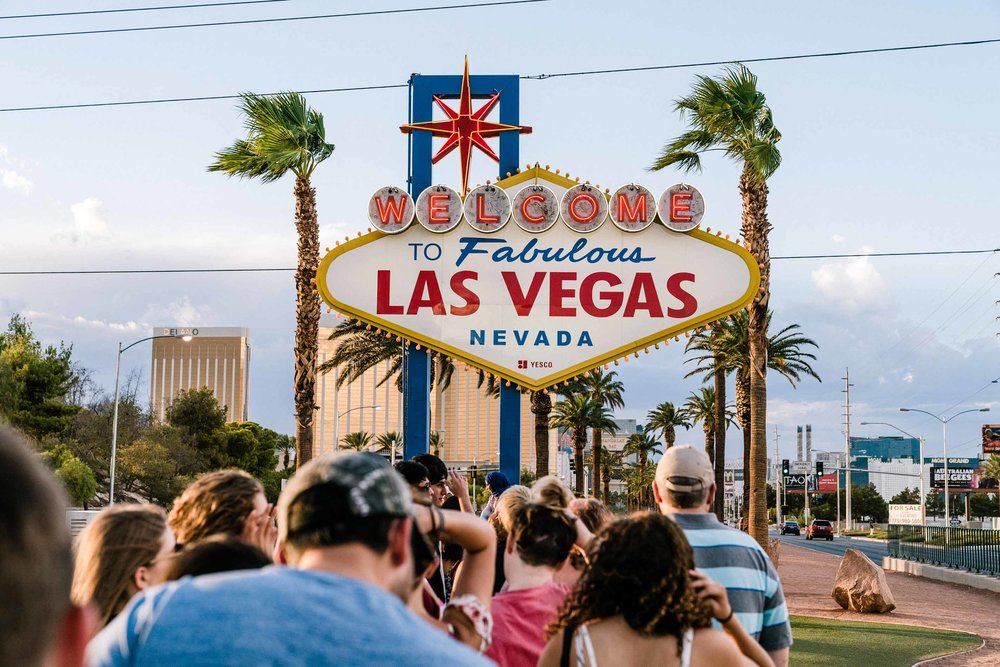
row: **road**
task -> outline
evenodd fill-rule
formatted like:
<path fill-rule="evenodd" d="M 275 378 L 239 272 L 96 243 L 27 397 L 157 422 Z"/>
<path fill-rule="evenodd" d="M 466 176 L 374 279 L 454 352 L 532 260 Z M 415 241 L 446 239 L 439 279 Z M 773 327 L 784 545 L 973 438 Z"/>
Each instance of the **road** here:
<path fill-rule="evenodd" d="M 882 560 L 887 554 L 886 544 L 882 542 L 873 542 L 843 537 L 835 537 L 833 541 L 819 540 L 806 540 L 804 535 L 800 536 L 788 535 L 782 536 L 772 531 L 771 536 L 777 537 L 783 543 L 802 547 L 823 553 L 841 556 L 847 548 L 855 549 L 864 553 L 878 565 L 882 566 Z"/>

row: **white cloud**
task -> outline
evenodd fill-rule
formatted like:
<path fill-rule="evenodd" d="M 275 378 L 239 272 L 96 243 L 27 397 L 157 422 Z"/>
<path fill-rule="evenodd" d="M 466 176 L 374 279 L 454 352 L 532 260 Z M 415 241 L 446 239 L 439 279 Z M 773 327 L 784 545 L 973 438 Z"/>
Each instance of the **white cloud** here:
<path fill-rule="evenodd" d="M 115 332 L 139 332 L 152 328 L 148 325 L 134 321 L 122 322 L 114 322 L 105 320 L 88 318 L 81 315 L 70 316 L 27 309 L 20 313 L 30 321 L 56 323 L 93 330 L 105 330 Z"/>
<path fill-rule="evenodd" d="M 110 236 L 108 226 L 104 218 L 104 205 L 102 201 L 92 196 L 84 200 L 71 205 L 70 209 L 73 215 L 75 232 L 78 240 L 105 239 Z"/>
<path fill-rule="evenodd" d="M 196 326 L 209 324 L 212 310 L 208 305 L 193 305 L 188 297 L 184 296 L 180 299 L 165 305 L 159 304 L 152 304 L 148 306 L 142 318 L 144 321 L 152 323 L 147 327 L 166 325 L 189 326 Z"/>
<path fill-rule="evenodd" d="M 25 177 L 12 170 L 4 169 L 0 169 L 0 181 L 4 188 L 18 192 L 25 196 L 29 196 L 34 188 L 34 183 Z M 6 156 L 0 153 L 1 158 Z"/>
<path fill-rule="evenodd" d="M 912 372 L 908 372 L 901 377 L 902 381 L 908 384 L 913 384 L 915 377 Z"/>
<path fill-rule="evenodd" d="M 10 163 L 9 151 L 5 144 L 0 144 L 0 160 L 6 163 Z"/>
<path fill-rule="evenodd" d="M 811 273 L 813 285 L 828 302 L 840 308 L 854 312 L 863 311 L 882 310 L 892 305 L 892 299 L 885 281 L 868 257 L 856 257 L 845 261 L 822 265 Z M 867 253 L 873 252 L 870 247 L 864 246 L 861 251 Z"/>
<path fill-rule="evenodd" d="M 846 239 L 845 237 L 839 234 L 835 234 L 831 237 L 833 242 L 839 244 L 843 243 Z"/>

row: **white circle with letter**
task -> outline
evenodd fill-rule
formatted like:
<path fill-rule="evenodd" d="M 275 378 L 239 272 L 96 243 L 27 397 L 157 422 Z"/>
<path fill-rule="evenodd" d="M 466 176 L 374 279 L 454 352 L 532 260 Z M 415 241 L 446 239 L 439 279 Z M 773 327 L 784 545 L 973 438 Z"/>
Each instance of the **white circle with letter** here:
<path fill-rule="evenodd" d="M 422 226 L 434 233 L 444 233 L 450 231 L 460 224 L 463 214 L 463 206 L 462 199 L 456 191 L 446 185 L 434 185 L 425 189 L 417 198 L 415 207 L 417 219 Z"/>
<path fill-rule="evenodd" d="M 656 214 L 656 200 L 653 194 L 644 186 L 633 183 L 618 188 L 611 196 L 609 205 L 611 220 L 619 229 L 628 232 L 635 232 L 642 231 L 654 222 Z"/>
<path fill-rule="evenodd" d="M 660 196 L 658 200 L 658 212 L 662 223 L 669 229 L 676 232 L 687 232 L 699 227 L 705 213 L 705 200 L 697 188 L 683 183 L 673 185 L 666 189 Z"/>
<path fill-rule="evenodd" d="M 562 199 L 560 210 L 564 223 L 572 230 L 583 233 L 593 232 L 602 226 L 608 216 L 608 202 L 604 195 L 597 189 L 587 184 L 578 184 L 567 190 Z"/>
<path fill-rule="evenodd" d="M 371 196 L 368 207 L 368 213 L 369 219 L 374 228 L 384 233 L 391 234 L 401 233 L 407 229 L 412 222 L 414 215 L 414 204 L 410 195 L 403 189 L 393 186 L 386 186 L 379 189 Z"/>
<path fill-rule="evenodd" d="M 484 233 L 493 233 L 503 228 L 511 218 L 511 204 L 510 199 L 504 190 L 493 185 L 477 186 L 466 197 L 464 204 L 464 216 L 472 228 Z"/>
<path fill-rule="evenodd" d="M 530 185 L 517 192 L 512 201 L 512 217 L 519 228 L 531 233 L 539 233 L 550 229 L 557 221 L 559 217 L 559 201 L 553 190 L 541 185 Z"/>

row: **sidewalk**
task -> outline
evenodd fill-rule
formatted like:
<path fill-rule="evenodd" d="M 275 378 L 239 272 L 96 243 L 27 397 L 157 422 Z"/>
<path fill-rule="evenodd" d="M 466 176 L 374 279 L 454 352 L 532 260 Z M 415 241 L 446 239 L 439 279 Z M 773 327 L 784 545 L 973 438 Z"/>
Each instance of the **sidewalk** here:
<path fill-rule="evenodd" d="M 965 631 L 980 635 L 987 643 L 980 651 L 937 660 L 932 663 L 935 667 L 954 667 L 958 666 L 991 667 L 1000 663 L 1000 595 L 968 587 L 928 580 L 899 573 L 886 572 L 886 578 L 898 608 L 889 614 L 862 614 L 841 609 L 831 596 L 840 558 L 784 543 L 780 551 L 778 571 L 782 581 L 790 613 L 865 622 L 877 622 L 924 626 Z"/>

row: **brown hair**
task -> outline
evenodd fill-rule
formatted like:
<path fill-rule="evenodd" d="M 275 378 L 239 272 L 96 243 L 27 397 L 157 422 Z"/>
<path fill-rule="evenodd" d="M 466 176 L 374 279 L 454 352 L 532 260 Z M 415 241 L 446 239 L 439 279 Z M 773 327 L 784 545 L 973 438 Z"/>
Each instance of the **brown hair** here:
<path fill-rule="evenodd" d="M 638 513 L 630 517 L 609 523 L 589 546 L 590 564 L 561 610 L 557 619 L 548 629 L 550 635 L 564 628 L 574 629 L 583 624 L 620 615 L 634 632 L 646 637 L 673 635 L 677 638 L 678 655 L 681 650 L 683 633 L 689 628 L 710 627 L 711 612 L 707 602 L 700 601 L 691 586 L 689 572 L 693 567 L 693 554 L 681 529 L 670 519 L 660 514 Z"/>
<path fill-rule="evenodd" d="M 94 604 L 98 611 L 100 627 L 104 626 L 124 608 L 134 593 L 133 577 L 137 569 L 151 563 L 163 547 L 163 537 L 167 527 L 166 514 L 160 507 L 150 504 L 118 504 L 104 510 L 78 535 L 75 552 L 75 565 L 71 595 L 73 602 L 79 605 Z"/>
<path fill-rule="evenodd" d="M 584 524 L 591 532 L 596 534 L 602 527 L 614 520 L 614 515 L 603 502 L 595 498 L 578 498 L 572 500 L 569 506 L 571 510 Z"/>
<path fill-rule="evenodd" d="M 542 477 L 536 481 L 532 487 L 532 502 L 549 506 L 554 508 L 563 509 L 567 508 L 574 497 L 573 492 L 557 477 L 553 475 L 548 475 Z"/>
<path fill-rule="evenodd" d="M 249 474 L 241 470 L 222 470 L 205 474 L 188 486 L 174 504 L 169 516 L 170 524 L 179 543 L 189 545 L 212 535 L 225 535 L 240 537 L 243 532 L 246 518 L 254 510 L 254 499 L 258 493 L 264 493 L 261 484 Z"/>
<path fill-rule="evenodd" d="M 505 490 L 496 500 L 494 512 L 489 519 L 498 533 L 505 534 L 510 532 L 513 520 L 513 515 L 520 506 L 530 501 L 531 492 L 528 487 L 521 485 L 512 485 Z"/>
<path fill-rule="evenodd" d="M 65 512 L 68 504 L 59 484 L 33 453 L 24 437 L 12 429 L 0 425 L 0 518 L 0 606 L 0 665 L 23 665 L 30 667 L 41 664 L 54 640 L 61 619 L 69 607 L 72 570 L 71 542 Z"/>

